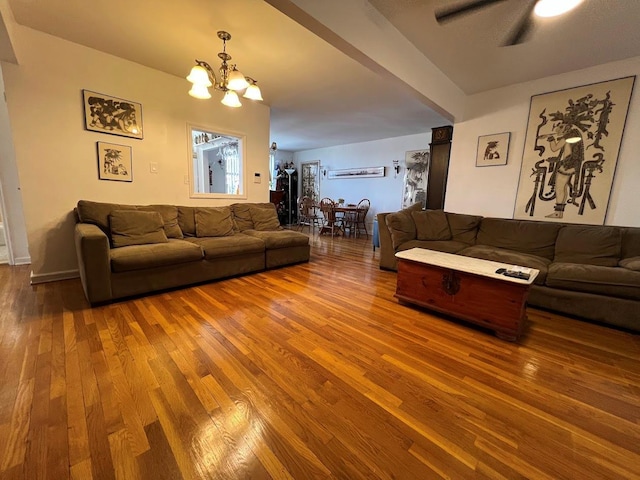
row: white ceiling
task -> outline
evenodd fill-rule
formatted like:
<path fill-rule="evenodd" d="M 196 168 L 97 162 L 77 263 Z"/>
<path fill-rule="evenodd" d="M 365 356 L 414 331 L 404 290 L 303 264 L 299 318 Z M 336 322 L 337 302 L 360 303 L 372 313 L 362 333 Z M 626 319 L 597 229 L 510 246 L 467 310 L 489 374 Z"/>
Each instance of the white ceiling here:
<path fill-rule="evenodd" d="M 181 77 L 187 74 L 196 57 L 217 66 L 221 42 L 214 32 L 225 29 L 233 35 L 226 48 L 242 72 L 258 80 L 266 103 L 271 106 L 271 140 L 277 142 L 280 149 L 295 151 L 427 132 L 433 127 L 450 124 L 449 120 L 427 107 L 429 100 L 397 80 L 381 77 L 327 43 L 262 0 L 91 0 L 8 0 L 16 20 L 20 24 Z M 515 47 L 499 48 L 502 36 L 515 20 L 524 0 L 510 0 L 441 27 L 434 21 L 434 8 L 454 2 L 443 0 L 369 0 L 400 32 L 468 94 L 614 60 L 640 55 L 640 35 L 636 20 L 640 17 L 640 0 L 587 0 L 578 10 L 563 18 L 537 25 L 529 42 Z M 185 79 L 185 95 L 190 85 Z"/>

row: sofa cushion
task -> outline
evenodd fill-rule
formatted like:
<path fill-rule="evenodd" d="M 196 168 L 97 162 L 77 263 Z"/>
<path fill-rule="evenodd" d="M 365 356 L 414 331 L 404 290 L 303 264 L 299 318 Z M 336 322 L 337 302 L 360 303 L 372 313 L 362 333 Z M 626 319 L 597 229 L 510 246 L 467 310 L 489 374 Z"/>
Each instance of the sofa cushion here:
<path fill-rule="evenodd" d="M 546 258 L 550 260 L 554 258 L 555 243 L 562 225 L 551 223 L 514 220 L 494 218 L 482 218 L 476 240 L 477 245 L 486 245 Z"/>
<path fill-rule="evenodd" d="M 196 237 L 195 211 L 196 207 L 182 206 L 178 206 L 178 224 L 182 232 L 185 237 Z"/>
<path fill-rule="evenodd" d="M 421 248 L 454 254 L 467 247 L 468 247 L 468 244 L 451 240 L 443 241 L 431 241 L 411 240 L 404 243 L 397 249 L 400 251 L 408 250 L 412 248 Z"/>
<path fill-rule="evenodd" d="M 613 267 L 617 266 L 621 255 L 621 232 L 619 228 L 602 226 L 573 225 L 561 227 L 556 244 L 554 262 L 573 263 Z"/>
<path fill-rule="evenodd" d="M 622 228 L 621 231 L 622 236 L 621 245 L 621 258 L 640 257 L 640 228 Z"/>
<path fill-rule="evenodd" d="M 227 206 L 223 207 L 196 207 L 195 212 L 195 220 L 197 237 L 219 237 L 233 235 L 233 223 L 231 213 L 231 209 Z"/>
<path fill-rule="evenodd" d="M 234 224 L 237 231 L 242 231 L 250 229 L 255 229 L 251 215 L 251 208 L 275 208 L 272 203 L 237 203 L 230 206 L 232 212 Z"/>
<path fill-rule="evenodd" d="M 168 205 L 149 205 L 147 206 L 141 206 L 137 207 L 138 210 L 147 211 L 153 211 L 157 212 L 161 215 L 163 220 L 165 233 L 168 238 L 183 239 L 183 234 L 178 223 L 178 209 L 176 206 Z"/>
<path fill-rule="evenodd" d="M 422 211 L 412 211 L 411 215 L 416 227 L 416 239 L 427 241 L 444 241 L 452 239 L 447 217 L 443 210 L 426 210 Z"/>
<path fill-rule="evenodd" d="M 278 218 L 277 212 L 273 203 L 267 208 L 263 208 L 255 206 L 250 207 L 250 212 L 255 231 L 256 230 L 261 231 L 268 231 L 281 230 L 280 222 Z"/>
<path fill-rule="evenodd" d="M 234 256 L 265 251 L 265 244 L 261 239 L 240 233 L 227 236 L 216 237 L 189 238 L 186 240 L 201 247 L 204 252 L 205 259 L 211 259 L 230 256 Z"/>
<path fill-rule="evenodd" d="M 398 212 L 389 214 L 385 218 L 385 222 L 389 229 L 391 236 L 394 250 L 397 250 L 399 246 L 408 241 L 416 239 L 416 227 L 410 212 L 422 210 L 422 204 L 417 203 Z"/>
<path fill-rule="evenodd" d="M 264 243 L 267 249 L 276 249 L 299 246 L 305 246 L 309 244 L 309 237 L 302 233 L 284 229 L 282 230 L 270 231 L 247 230 L 242 233 L 261 239 Z"/>
<path fill-rule="evenodd" d="M 458 254 L 471 257 L 531 268 L 539 270 L 539 274 L 534 280 L 534 284 L 544 285 L 548 268 L 551 262 L 549 259 L 525 253 L 483 245 L 470 246 L 458 252 Z"/>
<path fill-rule="evenodd" d="M 136 210 L 137 207 L 133 205 L 128 205 L 80 200 L 77 205 L 77 211 L 79 222 L 97 225 L 105 234 L 109 235 L 110 231 L 109 215 L 115 210 Z"/>
<path fill-rule="evenodd" d="M 467 215 L 466 214 L 446 213 L 451 235 L 452 235 L 451 239 L 458 242 L 462 242 L 471 245 L 475 244 L 478 228 L 482 219 L 482 216 Z"/>
<path fill-rule="evenodd" d="M 640 272 L 618 267 L 612 267 L 560 262 L 554 262 L 549 268 L 546 284 L 549 287 L 567 290 L 591 293 L 635 300 L 640 300 Z"/>
<path fill-rule="evenodd" d="M 628 269 L 636 271 L 640 271 L 640 256 L 636 256 L 638 257 L 632 257 L 623 259 L 619 261 L 619 266 Z"/>
<path fill-rule="evenodd" d="M 169 242 L 164 231 L 162 216 L 158 212 L 131 210 L 113 210 L 109 216 L 110 226 L 110 236 L 113 248 L 116 248 L 133 245 L 152 244 Z"/>
<path fill-rule="evenodd" d="M 165 243 L 128 246 L 111 250 L 110 258 L 111 262 L 111 268 L 113 272 L 124 272 L 185 263 L 197 261 L 201 260 L 203 256 L 202 250 L 199 246 L 184 240 L 172 239 Z"/>

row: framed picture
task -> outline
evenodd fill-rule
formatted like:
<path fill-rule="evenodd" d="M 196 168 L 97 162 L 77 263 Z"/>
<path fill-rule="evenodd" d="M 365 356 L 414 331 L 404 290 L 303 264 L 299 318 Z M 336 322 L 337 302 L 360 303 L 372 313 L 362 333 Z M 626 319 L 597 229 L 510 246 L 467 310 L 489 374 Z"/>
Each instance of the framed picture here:
<path fill-rule="evenodd" d="M 506 165 L 507 161 L 510 132 L 496 134 L 480 136 L 478 140 L 476 163 L 476 167 Z"/>
<path fill-rule="evenodd" d="M 114 144 L 103 142 L 97 142 L 98 162 L 98 171 L 100 180 L 108 180 L 132 182 L 132 147 L 123 145 Z"/>
<path fill-rule="evenodd" d="M 635 80 L 633 76 L 532 96 L 514 214 L 514 218 L 584 224 L 604 224 L 607 209 L 630 100 Z"/>
<path fill-rule="evenodd" d="M 142 105 L 139 103 L 110 96 L 87 90 L 83 90 L 83 98 L 85 122 L 85 127 L 87 130 L 129 137 L 139 139 L 143 139 L 142 110 Z"/>
<path fill-rule="evenodd" d="M 407 151 L 405 154 L 405 171 L 403 192 L 402 209 L 406 208 L 416 203 L 421 203 L 425 209 L 427 198 L 427 187 L 430 152 L 427 148 L 422 150 Z"/>
<path fill-rule="evenodd" d="M 363 168 L 346 169 L 338 170 L 330 170 L 328 173 L 328 178 L 331 179 L 354 178 L 377 177 L 384 177 L 384 167 L 365 167 Z"/>

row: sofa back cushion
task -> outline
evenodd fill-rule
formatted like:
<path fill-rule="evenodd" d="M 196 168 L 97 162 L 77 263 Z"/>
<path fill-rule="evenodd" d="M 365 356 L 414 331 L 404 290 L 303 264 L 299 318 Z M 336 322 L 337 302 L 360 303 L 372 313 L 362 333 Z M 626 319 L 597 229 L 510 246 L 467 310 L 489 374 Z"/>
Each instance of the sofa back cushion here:
<path fill-rule="evenodd" d="M 230 207 L 226 206 L 222 207 L 195 207 L 195 224 L 197 237 L 219 237 L 233 235 L 234 232 L 232 216 Z"/>
<path fill-rule="evenodd" d="M 276 208 L 272 203 L 237 203 L 230 205 L 236 230 L 239 231 L 254 229 L 254 225 L 251 213 L 251 208 Z"/>
<path fill-rule="evenodd" d="M 451 234 L 451 239 L 455 241 L 465 243 L 471 245 L 475 244 L 478 230 L 482 217 L 480 216 L 452 213 L 446 213 L 446 214 Z"/>
<path fill-rule="evenodd" d="M 178 221 L 178 207 L 171 205 L 150 205 L 146 206 L 139 206 L 137 210 L 148 211 L 153 211 L 157 212 L 161 215 L 163 220 L 165 233 L 168 238 L 173 238 L 180 239 L 184 238 L 182 231 L 179 226 Z"/>
<path fill-rule="evenodd" d="M 185 237 L 196 237 L 195 211 L 196 207 L 182 206 L 178 206 L 178 224 L 182 232 Z"/>
<path fill-rule="evenodd" d="M 627 227 L 621 229 L 622 238 L 621 253 L 621 258 L 640 257 L 640 228 Z"/>
<path fill-rule="evenodd" d="M 426 210 L 422 211 L 412 211 L 411 215 L 416 227 L 416 239 L 426 241 L 446 241 L 452 238 L 447 217 L 443 210 Z"/>
<path fill-rule="evenodd" d="M 477 236 L 476 244 L 492 246 L 546 258 L 550 260 L 554 258 L 556 240 L 562 225 L 552 223 L 514 220 L 494 218 L 482 218 Z"/>
<path fill-rule="evenodd" d="M 393 247 L 395 251 L 399 246 L 408 241 L 416 239 L 416 227 L 410 212 L 422 210 L 422 206 L 419 202 L 413 205 L 395 213 L 390 214 L 385 217 L 385 223 L 386 223 L 391 235 Z"/>
<path fill-rule="evenodd" d="M 581 225 L 562 226 L 556 244 L 554 262 L 585 264 L 600 266 L 617 266 L 621 253 L 621 229 L 616 227 Z"/>
<path fill-rule="evenodd" d="M 151 244 L 158 243 L 167 243 L 168 239 L 164 231 L 164 224 L 162 216 L 157 212 L 150 211 L 130 210 L 114 210 L 109 214 L 110 228 L 110 235 L 113 248 L 116 248 L 133 245 Z"/>
<path fill-rule="evenodd" d="M 275 206 L 276 205 L 270 203 L 268 207 L 263 207 L 253 206 L 250 208 L 250 212 L 253 224 L 255 230 L 262 231 L 267 231 L 282 230 Z"/>
<path fill-rule="evenodd" d="M 79 222 L 97 225 L 105 234 L 110 235 L 110 228 L 109 215 L 115 210 L 136 210 L 136 206 L 132 205 L 125 205 L 110 203 L 88 201 L 86 200 L 80 200 L 77 205 L 77 211 Z"/>

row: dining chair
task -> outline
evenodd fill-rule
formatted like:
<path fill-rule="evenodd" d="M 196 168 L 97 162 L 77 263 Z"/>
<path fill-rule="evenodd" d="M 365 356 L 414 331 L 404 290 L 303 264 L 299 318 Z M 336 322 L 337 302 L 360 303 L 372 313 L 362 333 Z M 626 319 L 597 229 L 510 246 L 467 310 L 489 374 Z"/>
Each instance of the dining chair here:
<path fill-rule="evenodd" d="M 327 197 L 320 200 L 320 209 L 324 218 L 324 222 L 322 227 L 319 233 L 329 233 L 330 231 L 332 238 L 335 234 L 339 234 L 341 227 L 336 221 L 335 206 L 335 202 L 331 199 Z"/>
<path fill-rule="evenodd" d="M 303 196 L 298 201 L 298 217 L 299 219 L 298 224 L 300 232 L 305 226 L 309 226 L 310 233 L 314 234 L 315 227 L 322 228 L 322 218 L 317 209 L 316 206 L 311 198 L 307 196 Z"/>
<path fill-rule="evenodd" d="M 350 212 L 345 217 L 344 221 L 345 223 L 344 228 L 349 230 L 350 234 L 353 233 L 354 237 L 357 237 L 361 230 L 363 229 L 368 239 L 369 236 L 366 225 L 366 219 L 370 206 L 370 200 L 365 198 L 360 201 L 357 205 L 357 208 L 355 212 Z"/>

